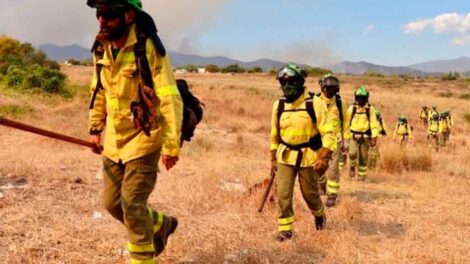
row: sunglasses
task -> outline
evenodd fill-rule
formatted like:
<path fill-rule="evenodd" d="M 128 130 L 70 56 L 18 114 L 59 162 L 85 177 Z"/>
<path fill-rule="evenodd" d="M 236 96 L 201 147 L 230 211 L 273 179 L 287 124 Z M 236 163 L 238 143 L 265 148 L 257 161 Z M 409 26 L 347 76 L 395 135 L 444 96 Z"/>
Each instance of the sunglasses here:
<path fill-rule="evenodd" d="M 121 16 L 123 12 L 122 11 L 118 9 L 113 9 L 115 10 L 97 10 L 96 13 L 96 18 L 99 19 L 100 17 L 105 20 L 112 20 L 117 18 Z"/>

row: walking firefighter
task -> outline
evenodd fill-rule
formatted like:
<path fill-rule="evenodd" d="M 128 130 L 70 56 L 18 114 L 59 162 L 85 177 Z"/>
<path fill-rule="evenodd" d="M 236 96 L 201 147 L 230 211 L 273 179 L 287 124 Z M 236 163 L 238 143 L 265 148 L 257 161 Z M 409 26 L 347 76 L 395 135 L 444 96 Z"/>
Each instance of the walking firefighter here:
<path fill-rule="evenodd" d="M 427 137 L 429 145 L 429 148 L 434 148 L 437 152 L 439 149 L 439 139 L 441 132 L 442 126 L 441 128 L 439 114 L 435 113 L 432 113 L 428 121 L 428 135 Z"/>
<path fill-rule="evenodd" d="M 270 139 L 271 161 L 271 170 L 276 172 L 276 180 L 279 210 L 278 219 L 278 231 L 277 240 L 281 242 L 292 238 L 294 229 L 293 192 L 295 179 L 298 174 L 301 191 L 306 202 L 314 217 L 316 230 L 320 230 L 325 227 L 326 219 L 324 207 L 320 197 L 318 179 L 328 168 L 328 164 L 337 145 L 336 134 L 331 126 L 326 121 L 326 112 L 319 97 L 310 95 L 304 86 L 307 73 L 295 64 L 289 63 L 278 71 L 277 78 L 281 86 L 283 96 L 273 104 Z"/>
<path fill-rule="evenodd" d="M 327 195 L 326 206 L 331 207 L 335 205 L 340 185 L 340 181 L 339 160 L 341 152 L 345 148 L 343 139 L 345 131 L 349 130 L 348 124 L 345 120 L 347 113 L 347 105 L 344 99 L 342 99 L 339 93 L 340 87 L 339 79 L 335 76 L 331 74 L 324 75 L 319 82 L 321 88 L 321 92 L 318 96 L 321 100 L 321 102 L 326 112 L 325 122 L 333 127 L 335 133 L 336 143 L 336 150 L 333 152 L 332 159 L 329 164 L 329 167 L 325 174 L 321 176 L 319 180 L 321 188 Z"/>
<path fill-rule="evenodd" d="M 347 132 L 345 138 L 350 141 L 349 146 L 349 176 L 353 179 L 356 175 L 356 167 L 358 167 L 358 180 L 364 180 L 367 175 L 368 164 L 368 153 L 370 146 L 374 147 L 377 143 L 377 138 L 380 131 L 380 126 L 375 113 L 375 108 L 369 104 L 368 100 L 369 98 L 369 93 L 367 89 L 363 87 L 359 87 L 355 92 L 355 104 L 348 108 L 348 119 L 350 129 Z"/>
<path fill-rule="evenodd" d="M 378 161 L 380 157 L 380 153 L 379 149 L 380 143 L 377 138 L 377 143 L 375 146 L 371 146 L 369 149 L 368 156 L 368 168 L 373 169 L 375 169 L 377 165 Z M 381 137 L 385 137 L 387 134 L 387 128 L 385 123 L 382 117 L 381 113 L 377 108 L 375 112 L 375 113 L 377 120 L 379 124 L 379 134 L 378 138 Z"/>
<path fill-rule="evenodd" d="M 441 146 L 445 147 L 450 137 L 451 129 L 454 123 L 453 119 L 449 111 L 448 110 L 444 110 L 440 115 L 440 133 L 440 146 Z"/>
<path fill-rule="evenodd" d="M 88 6 L 96 9 L 96 16 L 100 29 L 94 45 L 94 66 L 95 70 L 91 86 L 92 94 L 89 115 L 89 125 L 90 141 L 102 150 L 104 173 L 104 188 L 102 194 L 103 205 L 110 214 L 127 228 L 127 248 L 130 254 L 130 264 L 154 264 L 156 258 L 164 249 L 168 238 L 177 228 L 178 222 L 176 218 L 165 215 L 160 211 L 150 208 L 147 201 L 156 183 L 159 158 L 167 169 L 171 169 L 177 162 L 180 149 L 180 136 L 183 114 L 183 103 L 172 72 L 172 67 L 164 47 L 158 36 L 154 21 L 143 9 L 140 0 L 87 0 Z M 101 136 L 104 132 L 104 144 L 101 145 Z"/>
<path fill-rule="evenodd" d="M 428 106 L 422 106 L 422 108 L 419 114 L 419 119 L 420 119 L 422 123 L 424 128 L 425 128 L 426 130 L 429 117 L 429 110 Z"/>
<path fill-rule="evenodd" d="M 395 127 L 394 136 L 395 139 L 399 142 L 400 142 L 400 147 L 406 150 L 406 146 L 409 140 L 413 139 L 413 129 L 411 125 L 409 124 L 407 119 L 405 115 L 400 115 L 400 116 L 397 123 Z"/>

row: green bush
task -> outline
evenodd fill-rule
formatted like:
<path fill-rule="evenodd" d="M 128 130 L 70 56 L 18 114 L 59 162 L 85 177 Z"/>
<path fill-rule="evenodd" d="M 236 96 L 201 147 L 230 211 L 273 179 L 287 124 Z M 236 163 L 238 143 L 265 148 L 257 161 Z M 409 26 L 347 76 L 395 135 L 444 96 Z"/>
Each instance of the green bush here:
<path fill-rule="evenodd" d="M 457 72 L 449 72 L 449 73 L 442 76 L 441 79 L 441 80 L 448 81 L 452 81 L 456 80 L 460 78 L 460 74 Z"/>
<path fill-rule="evenodd" d="M 328 74 L 333 72 L 329 69 L 328 69 L 317 67 L 306 66 L 305 68 L 308 74 L 308 75 L 313 76 L 322 76 Z"/>
<path fill-rule="evenodd" d="M 242 73 L 246 72 L 246 70 L 237 64 L 231 64 L 233 65 L 229 65 L 222 69 L 222 72 L 225 73 Z"/>
<path fill-rule="evenodd" d="M 0 105 L 0 116 L 5 116 L 13 118 L 17 118 L 25 115 L 29 113 L 33 112 L 33 109 L 27 106 L 21 106 L 10 104 L 6 105 Z"/>
<path fill-rule="evenodd" d="M 22 67 L 18 66 L 10 66 L 5 77 L 6 78 L 6 82 L 9 87 L 14 87 L 26 89 L 39 88 L 46 92 L 51 93 L 56 93 L 65 86 L 66 77 L 63 73 L 58 70 L 45 68 L 38 65 L 31 66 Z"/>

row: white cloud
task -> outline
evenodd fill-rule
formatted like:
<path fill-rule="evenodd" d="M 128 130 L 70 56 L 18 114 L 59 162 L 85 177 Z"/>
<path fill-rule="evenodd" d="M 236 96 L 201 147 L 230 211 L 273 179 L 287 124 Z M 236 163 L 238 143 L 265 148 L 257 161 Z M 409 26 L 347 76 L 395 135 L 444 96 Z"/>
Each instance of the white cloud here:
<path fill-rule="evenodd" d="M 451 42 L 455 45 L 463 45 L 470 44 L 470 13 L 465 14 L 451 13 L 444 13 L 446 14 L 441 14 L 433 18 L 423 19 L 418 19 L 415 21 L 411 22 L 404 26 L 405 33 L 409 34 L 413 34 L 420 33 L 424 31 L 429 28 L 431 28 L 435 34 L 450 34 L 455 35 Z"/>

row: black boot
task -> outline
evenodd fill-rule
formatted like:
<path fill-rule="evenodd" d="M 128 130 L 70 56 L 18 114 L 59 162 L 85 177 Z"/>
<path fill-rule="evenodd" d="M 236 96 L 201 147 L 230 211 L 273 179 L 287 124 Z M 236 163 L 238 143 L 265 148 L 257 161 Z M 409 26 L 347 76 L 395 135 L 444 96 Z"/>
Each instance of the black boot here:
<path fill-rule="evenodd" d="M 287 240 L 290 240 L 292 237 L 293 236 L 293 232 L 291 231 L 280 231 L 277 236 L 276 239 L 279 242 L 283 242 Z"/>
<path fill-rule="evenodd" d="M 316 230 L 318 230 L 319 231 L 324 229 L 326 225 L 326 216 L 315 216 L 315 224 Z"/>
<path fill-rule="evenodd" d="M 174 233 L 178 225 L 178 220 L 174 217 L 168 216 L 164 216 L 164 218 L 162 226 L 160 230 L 154 235 L 154 239 L 153 241 L 155 248 L 155 254 L 156 256 L 160 255 L 163 251 L 167 243 L 168 239 L 169 236 L 173 233 Z"/>
<path fill-rule="evenodd" d="M 326 203 L 327 208 L 328 207 L 332 207 L 336 204 L 336 200 L 337 196 L 333 194 L 329 194 L 331 195 L 328 195 Z"/>

